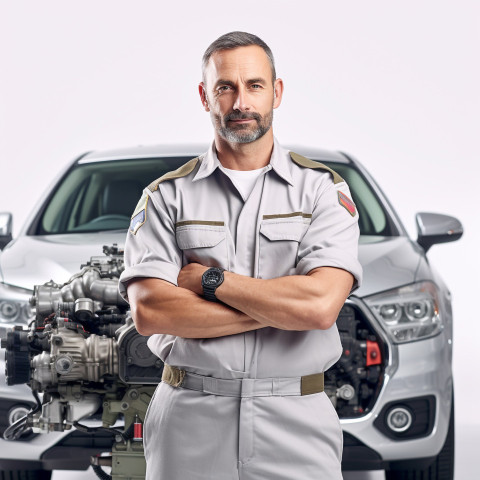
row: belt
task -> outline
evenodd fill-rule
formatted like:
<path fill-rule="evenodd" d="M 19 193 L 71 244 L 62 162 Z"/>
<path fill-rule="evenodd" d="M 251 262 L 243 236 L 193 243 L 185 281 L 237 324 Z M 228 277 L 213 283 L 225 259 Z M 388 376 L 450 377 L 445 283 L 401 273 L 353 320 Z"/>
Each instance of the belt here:
<path fill-rule="evenodd" d="M 165 364 L 162 376 L 162 382 L 166 383 L 174 387 L 179 387 L 209 394 L 236 397 L 293 396 L 307 395 L 312 394 L 319 393 L 324 391 L 324 372 L 320 373 L 298 377 L 271 378 L 249 379 L 251 378 L 237 379 L 222 379 L 198 374 L 190 372 Z"/>

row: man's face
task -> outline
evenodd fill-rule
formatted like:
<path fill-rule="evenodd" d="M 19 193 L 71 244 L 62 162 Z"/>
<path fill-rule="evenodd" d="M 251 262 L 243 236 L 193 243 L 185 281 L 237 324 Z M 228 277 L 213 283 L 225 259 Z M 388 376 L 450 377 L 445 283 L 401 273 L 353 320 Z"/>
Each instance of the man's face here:
<path fill-rule="evenodd" d="M 283 87 L 280 79 L 275 80 L 275 85 L 272 81 L 272 72 L 270 63 L 266 54 L 260 46 L 248 46 L 233 49 L 220 51 L 213 54 L 205 70 L 205 83 L 200 83 L 200 94 L 206 111 L 210 112 L 212 122 L 217 133 L 229 143 L 250 143 L 260 138 L 271 129 L 273 117 L 273 108 L 277 108 L 280 104 Z"/>

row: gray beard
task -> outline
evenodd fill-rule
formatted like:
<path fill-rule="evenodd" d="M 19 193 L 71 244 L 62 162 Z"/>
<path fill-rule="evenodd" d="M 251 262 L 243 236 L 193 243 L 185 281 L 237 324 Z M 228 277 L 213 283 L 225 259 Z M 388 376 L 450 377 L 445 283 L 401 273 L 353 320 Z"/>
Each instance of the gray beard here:
<path fill-rule="evenodd" d="M 273 120 L 273 110 L 263 118 L 258 114 L 241 114 L 234 112 L 225 116 L 222 123 L 218 117 L 215 117 L 215 122 L 219 135 L 227 141 L 231 143 L 237 143 L 244 144 L 253 142 L 264 136 L 270 130 Z M 239 128 L 240 127 L 232 128 L 226 126 L 228 121 L 232 119 L 239 119 L 241 118 L 254 118 L 257 122 L 257 127 L 252 130 Z"/>

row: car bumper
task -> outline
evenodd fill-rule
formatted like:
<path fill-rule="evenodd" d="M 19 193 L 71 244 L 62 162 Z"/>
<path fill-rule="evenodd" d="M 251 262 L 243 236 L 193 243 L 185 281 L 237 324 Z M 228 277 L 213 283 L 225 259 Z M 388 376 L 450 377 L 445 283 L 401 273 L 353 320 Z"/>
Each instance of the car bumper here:
<path fill-rule="evenodd" d="M 366 416 L 356 419 L 342 419 L 341 424 L 345 434 L 344 449 L 344 469 L 350 470 L 363 469 L 385 469 L 390 463 L 409 461 L 427 462 L 439 453 L 447 436 L 451 407 L 453 386 L 451 366 L 451 340 L 445 331 L 433 338 L 392 347 L 392 361 L 387 369 L 383 387 L 373 409 Z M 379 428 L 385 414 L 385 404 L 401 405 L 420 397 L 432 398 L 432 424 L 425 435 L 414 438 L 392 438 Z"/>

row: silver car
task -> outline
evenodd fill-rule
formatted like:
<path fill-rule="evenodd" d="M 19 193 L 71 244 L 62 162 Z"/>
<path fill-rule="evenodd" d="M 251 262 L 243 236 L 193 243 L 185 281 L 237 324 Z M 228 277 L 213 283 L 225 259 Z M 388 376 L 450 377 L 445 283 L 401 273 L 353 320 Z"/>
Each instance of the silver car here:
<path fill-rule="evenodd" d="M 430 213 L 417 213 L 418 239 L 411 240 L 389 201 L 362 165 L 348 154 L 292 146 L 294 151 L 332 167 L 348 182 L 358 211 L 361 235 L 359 254 L 364 270 L 364 284 L 346 302 L 337 320 L 344 351 L 338 363 L 325 374 L 325 390 L 338 412 L 344 432 L 343 469 L 348 470 L 385 470 L 387 479 L 453 479 L 454 441 L 454 414 L 452 364 L 452 312 L 449 290 L 427 260 L 426 253 L 432 245 L 456 240 L 462 236 L 462 225 L 454 217 Z M 26 325 L 32 314 L 29 301 L 34 286 L 52 279 L 58 283 L 66 282 L 92 256 L 101 254 L 103 245 L 116 243 L 123 245 L 131 214 L 144 187 L 167 171 L 173 170 L 207 148 L 199 146 L 185 147 L 168 147 L 160 146 L 87 153 L 73 161 L 54 183 L 30 217 L 18 237 L 11 241 L 11 214 L 0 214 L 0 321 L 0 336 L 4 338 L 13 325 Z M 110 435 L 95 435 L 73 430 L 45 435 L 29 434 L 13 442 L 0 440 L 0 480 L 13 478 L 48 479 L 54 469 L 87 469 L 92 454 L 110 450 L 112 439 Z M 6 386 L 5 378 L 0 378 L 0 428 L 1 432 L 35 405 L 30 389 L 23 385 Z"/>

